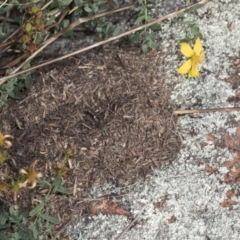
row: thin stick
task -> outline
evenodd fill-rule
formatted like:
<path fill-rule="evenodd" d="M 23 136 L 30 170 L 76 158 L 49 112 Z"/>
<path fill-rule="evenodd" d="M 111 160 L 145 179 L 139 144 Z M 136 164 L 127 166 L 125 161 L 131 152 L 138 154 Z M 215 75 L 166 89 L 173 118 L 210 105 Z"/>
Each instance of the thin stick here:
<path fill-rule="evenodd" d="M 1 85 L 7 80 L 11 78 L 25 73 L 42 67 L 61 60 L 68 58 L 75 55 L 86 51 L 97 47 L 125 36 L 140 30 L 143 29 L 167 19 L 178 15 L 178 14 L 183 12 L 187 10 L 196 5 L 203 4 L 209 1 L 207 0 L 202 0 L 202 1 L 195 4 L 172 13 L 159 18 L 153 21 L 135 28 L 115 36 L 108 39 L 94 44 L 82 49 L 76 51 L 61 57 L 54 59 L 38 65 L 25 70 L 23 70 L 13 74 L 11 74 L 2 78 L 0 78 L 0 85 Z M 50 38 L 48 44 L 56 39 Z M 45 46 L 43 46 L 42 50 Z"/>
<path fill-rule="evenodd" d="M 226 108 L 219 108 L 205 109 L 201 109 L 185 110 L 179 110 L 173 111 L 174 116 L 175 115 L 188 114 L 199 113 L 216 112 L 225 112 L 240 111 L 240 107 L 228 107 Z"/>
<path fill-rule="evenodd" d="M 0 5 L 0 8 L 4 6 L 6 4 L 7 0 L 5 0 L 5 2 Z"/>
<path fill-rule="evenodd" d="M 122 237 L 131 227 L 136 221 L 146 208 L 147 206 L 146 204 L 140 211 L 134 219 L 125 229 L 116 239 L 116 240 L 120 240 Z"/>

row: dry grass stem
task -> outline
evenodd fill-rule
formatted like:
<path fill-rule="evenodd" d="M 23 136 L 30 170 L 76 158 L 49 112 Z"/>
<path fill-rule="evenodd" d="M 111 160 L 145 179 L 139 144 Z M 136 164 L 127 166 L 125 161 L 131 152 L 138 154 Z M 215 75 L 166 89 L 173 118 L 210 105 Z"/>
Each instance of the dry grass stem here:
<path fill-rule="evenodd" d="M 200 113 L 217 112 L 225 112 L 240 111 L 240 107 L 228 107 L 226 108 L 220 108 L 204 109 L 194 109 L 190 110 L 192 109 L 186 110 L 177 110 L 173 111 L 174 116 L 175 115 L 190 114 Z"/>

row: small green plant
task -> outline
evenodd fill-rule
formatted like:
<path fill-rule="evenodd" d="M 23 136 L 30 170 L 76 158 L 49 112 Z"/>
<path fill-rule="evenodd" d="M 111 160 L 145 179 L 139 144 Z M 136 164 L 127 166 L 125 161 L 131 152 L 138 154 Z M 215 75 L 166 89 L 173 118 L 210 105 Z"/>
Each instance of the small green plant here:
<path fill-rule="evenodd" d="M 16 99 L 20 99 L 20 95 L 25 89 L 29 89 L 33 83 L 32 72 L 28 72 L 26 73 L 16 77 L 11 78 L 10 80 L 0 86 L 0 108 L 7 104 L 8 102 L 8 98 Z M 13 68 L 9 69 L 8 68 L 7 73 L 13 72 L 12 71 L 15 69 Z M 26 64 L 23 69 L 29 68 L 30 64 Z"/>
<path fill-rule="evenodd" d="M 59 219 L 46 213 L 49 207 L 52 194 L 62 194 L 69 195 L 73 192 L 64 186 L 66 181 L 61 178 L 66 176 L 67 171 L 66 170 L 65 163 L 73 154 L 72 150 L 69 148 L 65 150 L 63 161 L 57 164 L 53 171 L 46 174 L 44 174 L 36 170 L 37 160 L 34 161 L 28 168 L 24 169 L 23 168 L 18 172 L 24 177 L 19 177 L 18 179 L 10 177 L 9 181 L 0 180 L 0 193 L 5 194 L 13 193 L 14 202 L 17 203 L 17 194 L 28 186 L 28 189 L 36 188 L 40 190 L 44 190 L 45 194 L 37 194 L 35 198 L 38 203 L 32 210 L 23 211 L 14 207 L 5 205 L 0 201 L 0 239 L 3 240 L 45 240 L 49 239 L 54 240 L 54 232 L 53 230 L 54 226 L 60 224 Z M 7 151 L 1 149 L 8 149 L 13 145 L 8 139 L 13 139 L 13 135 L 5 135 L 0 132 L 0 164 L 3 164 L 7 158 Z"/>
<path fill-rule="evenodd" d="M 46 212 L 46 210 L 50 204 L 51 194 L 55 193 L 66 194 L 72 194 L 72 191 L 64 187 L 65 181 L 57 177 L 52 181 L 48 176 L 44 180 L 38 181 L 37 186 L 43 189 L 47 189 L 48 191 L 46 195 L 40 195 L 36 196 L 36 201 L 39 202 L 30 212 L 28 211 L 17 210 L 12 207 L 8 207 L 4 205 L 0 205 L 0 239 L 2 240 L 6 239 L 23 240 L 44 240 L 49 239 L 54 240 L 54 234 L 53 230 L 54 226 L 60 224 L 59 219 L 49 215 Z"/>
<path fill-rule="evenodd" d="M 86 23 L 86 27 L 88 27 L 91 29 L 95 29 L 96 32 L 100 38 L 106 39 L 113 36 L 117 35 L 120 31 L 118 27 L 114 24 L 112 22 L 108 22 L 107 24 L 107 19 L 106 17 L 103 17 L 96 19 Z M 106 0 L 94 0 L 90 1 L 85 1 L 83 7 L 83 12 L 89 16 L 90 16 L 101 13 L 105 11 L 109 10 L 108 3 L 108 1 Z"/>
<path fill-rule="evenodd" d="M 157 33 L 161 30 L 161 28 L 160 24 L 155 24 L 150 27 L 139 31 L 138 31 L 131 35 L 130 40 L 131 42 L 138 41 L 142 44 L 141 45 L 143 52 L 147 52 L 149 48 L 152 49 L 157 49 L 160 47 L 159 46 L 155 40 L 156 38 Z M 135 24 L 144 24 L 153 21 L 149 14 L 149 10 L 154 6 L 155 6 L 156 2 L 155 0 L 139 0 L 139 4 L 140 3 L 142 7 L 135 22 Z"/>
<path fill-rule="evenodd" d="M 183 18 L 187 13 L 187 20 L 182 22 L 184 23 L 183 24 L 187 26 L 188 31 L 185 37 L 181 39 L 178 40 L 179 43 L 186 42 L 189 44 L 194 44 L 197 38 L 203 39 L 203 36 L 197 24 L 193 22 L 192 17 L 196 12 L 198 9 L 206 5 L 204 4 L 198 4 L 193 6 L 187 10 L 177 15 L 178 19 L 179 19 Z M 187 5 L 189 5 L 193 2 L 190 0 L 189 0 L 187 1 Z"/>

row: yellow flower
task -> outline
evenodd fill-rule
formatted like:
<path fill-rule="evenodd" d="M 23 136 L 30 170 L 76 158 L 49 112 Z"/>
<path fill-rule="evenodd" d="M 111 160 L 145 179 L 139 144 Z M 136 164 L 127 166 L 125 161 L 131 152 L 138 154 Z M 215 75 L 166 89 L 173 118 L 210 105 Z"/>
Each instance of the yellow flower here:
<path fill-rule="evenodd" d="M 5 148 L 9 148 L 13 145 L 12 144 L 9 140 L 6 139 L 10 138 L 13 139 L 15 138 L 11 135 L 3 135 L 0 131 L 0 146 Z"/>
<path fill-rule="evenodd" d="M 64 158 L 67 159 L 73 156 L 73 150 L 71 148 L 67 148 L 64 153 Z"/>
<path fill-rule="evenodd" d="M 31 165 L 29 169 L 25 170 L 26 169 L 20 169 L 19 173 L 22 174 L 26 175 L 25 176 L 23 183 L 20 184 L 21 189 L 23 187 L 27 187 L 25 186 L 29 183 L 32 185 L 29 188 L 31 189 L 36 187 L 36 182 L 37 178 L 41 178 L 43 176 L 42 173 L 39 172 L 39 173 L 35 171 L 35 167 L 38 161 L 36 159 Z"/>
<path fill-rule="evenodd" d="M 201 64 L 204 57 L 204 51 L 201 43 L 200 38 L 197 38 L 194 45 L 193 49 L 190 47 L 188 43 L 182 43 L 181 46 L 181 52 L 184 56 L 188 58 L 188 60 L 182 64 L 180 68 L 176 71 L 180 74 L 188 74 L 189 77 L 197 77 L 200 75 L 197 66 L 199 64 Z"/>
<path fill-rule="evenodd" d="M 59 177 L 57 178 L 65 177 L 66 175 L 66 171 L 67 173 L 64 163 L 60 162 L 55 166 L 55 168 L 53 172 L 54 176 Z"/>

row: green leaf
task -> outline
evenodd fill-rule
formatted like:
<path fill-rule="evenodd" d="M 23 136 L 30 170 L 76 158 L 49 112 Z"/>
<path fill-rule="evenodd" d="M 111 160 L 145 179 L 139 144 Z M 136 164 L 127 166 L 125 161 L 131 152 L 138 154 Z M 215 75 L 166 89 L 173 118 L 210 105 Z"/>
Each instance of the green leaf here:
<path fill-rule="evenodd" d="M 55 15 L 53 15 L 47 20 L 46 25 L 46 26 L 50 25 L 54 22 L 55 18 Z"/>
<path fill-rule="evenodd" d="M 139 37 L 140 33 L 139 35 L 139 32 L 137 32 L 133 34 L 130 36 L 130 41 L 132 42 L 136 41 Z"/>
<path fill-rule="evenodd" d="M 148 0 L 149 3 L 156 5 L 156 0 Z"/>
<path fill-rule="evenodd" d="M 90 9 L 89 6 L 85 5 L 87 6 L 84 6 L 84 10 L 89 13 L 93 12 L 92 11 L 91 7 Z"/>
<path fill-rule="evenodd" d="M 4 232 L 0 231 L 0 239 L 3 240 L 9 240 L 9 236 L 7 236 Z"/>
<path fill-rule="evenodd" d="M 5 229 L 11 226 L 11 224 L 9 222 L 8 224 L 4 224 L 0 225 L 0 230 Z"/>
<path fill-rule="evenodd" d="M 61 179 L 59 178 L 55 178 L 54 181 L 54 188 L 60 186 L 61 182 Z"/>
<path fill-rule="evenodd" d="M 13 232 L 15 233 L 11 236 L 14 237 L 15 240 L 20 240 L 19 237 L 19 233 L 17 232 Z"/>
<path fill-rule="evenodd" d="M 117 26 L 116 29 L 113 31 L 112 36 L 115 36 L 119 34 L 120 32 L 120 30 Z"/>
<path fill-rule="evenodd" d="M 108 24 L 106 28 L 106 34 L 108 35 L 112 29 L 113 25 L 111 22 L 109 23 Z"/>
<path fill-rule="evenodd" d="M 16 210 L 12 207 L 9 208 L 10 215 L 15 216 L 17 216 L 18 215 Z"/>
<path fill-rule="evenodd" d="M 71 5 L 69 4 L 73 1 L 71 0 L 62 0 L 63 5 L 66 6 Z"/>
<path fill-rule="evenodd" d="M 93 6 L 93 11 L 94 13 L 98 13 L 98 8 L 99 10 L 98 6 Z"/>
<path fill-rule="evenodd" d="M 153 21 L 153 17 L 152 19 L 151 17 L 147 15 L 145 19 L 148 23 L 149 22 Z"/>
<path fill-rule="evenodd" d="M 95 0 L 94 2 L 98 4 L 98 5 L 102 5 L 107 3 L 107 0 Z"/>
<path fill-rule="evenodd" d="M 151 41 L 149 45 L 150 45 L 151 48 L 158 49 L 159 48 L 159 44 L 153 41 Z"/>
<path fill-rule="evenodd" d="M 145 20 L 145 16 L 140 16 L 140 18 L 139 16 L 135 22 L 137 24 L 138 24 L 144 20 Z"/>
<path fill-rule="evenodd" d="M 147 52 L 147 51 L 149 47 L 147 44 L 143 44 L 142 46 L 142 50 L 143 52 Z"/>
<path fill-rule="evenodd" d="M 64 187 L 60 185 L 61 186 L 59 186 L 53 189 L 55 190 L 52 191 L 57 192 L 59 192 L 60 193 L 69 195 L 72 194 L 72 191 L 67 188 Z"/>
<path fill-rule="evenodd" d="M 52 185 L 47 181 L 38 179 L 37 182 L 37 186 L 41 187 L 42 188 L 48 188 Z"/>
<path fill-rule="evenodd" d="M 98 33 L 101 33 L 103 29 L 101 28 L 103 27 L 97 27 L 96 30 Z"/>
<path fill-rule="evenodd" d="M 40 203 L 32 210 L 31 211 L 29 214 L 29 216 L 34 216 L 38 214 L 44 207 L 44 203 L 42 202 Z"/>
<path fill-rule="evenodd" d="M 31 75 L 27 75 L 24 81 L 24 84 L 27 89 L 29 89 L 31 86 L 33 82 L 33 77 Z"/>
<path fill-rule="evenodd" d="M 10 4 L 5 7 L 0 9 L 0 14 L 2 14 L 8 12 L 11 8 L 15 7 L 11 4 Z"/>
<path fill-rule="evenodd" d="M 98 13 L 101 13 L 107 11 L 109 8 L 107 5 L 105 6 L 101 6 L 98 11 Z"/>
<path fill-rule="evenodd" d="M 191 43 L 191 39 L 190 39 L 186 37 L 186 38 L 181 39 L 177 40 L 179 43 L 186 43 L 190 44 Z"/>
<path fill-rule="evenodd" d="M 0 226 L 5 224 L 8 218 L 8 216 L 6 212 L 4 211 L 5 212 L 0 211 Z"/>
<path fill-rule="evenodd" d="M 74 0 L 75 5 L 81 7 L 83 6 L 84 2 L 84 0 Z"/>
<path fill-rule="evenodd" d="M 38 237 L 39 233 L 39 231 L 37 229 L 35 224 L 32 224 L 29 228 L 31 231 L 33 235 L 34 239 L 36 239 Z"/>
<path fill-rule="evenodd" d="M 17 100 L 21 99 L 21 97 L 13 92 L 9 92 L 9 97 L 13 98 L 13 99 Z"/>
<path fill-rule="evenodd" d="M 70 20 L 69 19 L 65 19 L 63 22 L 63 27 L 65 28 L 70 24 Z"/>
<path fill-rule="evenodd" d="M 42 219 L 41 218 L 37 218 L 39 219 L 37 220 L 35 225 L 38 232 L 40 232 L 43 227 Z"/>
<path fill-rule="evenodd" d="M 161 25 L 159 24 L 155 24 L 150 27 L 153 31 L 161 31 Z"/>
<path fill-rule="evenodd" d="M 59 219 L 45 214 L 40 214 L 39 216 L 45 220 L 50 222 L 51 223 L 56 224 L 54 225 L 60 224 L 60 223 Z"/>

